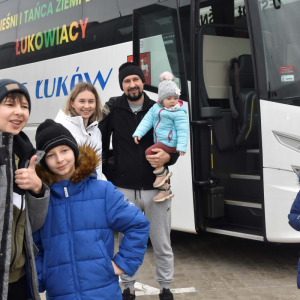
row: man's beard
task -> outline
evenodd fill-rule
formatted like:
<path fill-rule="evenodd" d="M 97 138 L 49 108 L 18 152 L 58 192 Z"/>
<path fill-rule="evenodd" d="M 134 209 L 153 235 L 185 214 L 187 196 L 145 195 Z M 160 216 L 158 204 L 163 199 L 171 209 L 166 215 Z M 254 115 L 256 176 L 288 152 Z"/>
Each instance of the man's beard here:
<path fill-rule="evenodd" d="M 138 90 L 138 95 L 136 96 L 132 96 L 130 95 L 130 91 L 128 91 L 128 94 L 126 96 L 129 101 L 133 101 L 134 102 L 140 100 L 143 94 L 143 91 Z"/>

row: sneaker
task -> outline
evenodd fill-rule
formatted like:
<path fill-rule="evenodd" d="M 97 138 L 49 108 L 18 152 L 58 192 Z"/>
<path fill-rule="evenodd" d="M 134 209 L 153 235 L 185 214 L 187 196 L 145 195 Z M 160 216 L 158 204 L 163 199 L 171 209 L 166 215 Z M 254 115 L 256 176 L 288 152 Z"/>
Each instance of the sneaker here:
<path fill-rule="evenodd" d="M 171 289 L 167 289 L 163 288 L 163 290 L 161 294 L 159 294 L 159 299 L 162 300 L 174 300 L 173 295 L 170 290 Z"/>
<path fill-rule="evenodd" d="M 165 184 L 165 183 L 173 174 L 167 168 L 163 167 L 162 168 L 162 169 L 155 171 L 156 179 L 153 185 L 153 187 L 157 188 L 160 187 Z"/>
<path fill-rule="evenodd" d="M 162 172 L 163 172 L 165 167 L 163 165 L 160 169 L 156 170 L 155 170 L 152 172 L 156 175 Z"/>
<path fill-rule="evenodd" d="M 171 190 L 169 184 L 165 184 L 159 188 L 159 192 L 153 199 L 154 202 L 161 202 L 170 199 L 174 197 L 174 195 Z"/>
<path fill-rule="evenodd" d="M 122 294 L 123 298 L 123 300 L 134 300 L 135 298 L 135 294 L 131 294 L 130 291 L 130 290 L 128 287 L 126 290 L 125 288 Z"/>

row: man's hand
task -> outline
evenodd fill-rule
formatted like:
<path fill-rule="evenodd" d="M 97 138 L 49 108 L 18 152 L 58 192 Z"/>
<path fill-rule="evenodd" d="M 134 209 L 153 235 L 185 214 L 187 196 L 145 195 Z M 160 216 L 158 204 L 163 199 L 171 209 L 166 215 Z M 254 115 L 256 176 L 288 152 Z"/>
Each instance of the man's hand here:
<path fill-rule="evenodd" d="M 149 162 L 153 168 L 159 168 L 166 164 L 167 163 L 171 160 L 171 156 L 163 150 L 159 148 L 152 149 L 153 152 L 157 152 L 156 153 L 155 155 L 150 155 L 146 156 L 146 158 Z"/>
<path fill-rule="evenodd" d="M 138 144 L 140 143 L 138 142 L 140 139 L 140 137 L 136 136 L 134 138 L 135 143 Z"/>
<path fill-rule="evenodd" d="M 119 275 L 124 274 L 126 273 L 116 265 L 114 261 L 111 261 L 114 269 L 115 275 Z"/>
<path fill-rule="evenodd" d="M 15 171 L 15 182 L 18 186 L 20 188 L 24 190 L 31 190 L 33 193 L 38 194 L 41 192 L 42 188 L 42 182 L 36 173 L 34 163 L 37 158 L 37 155 L 34 155 L 30 160 L 30 161 L 29 165 L 27 169 L 25 168 L 19 169 Z"/>
<path fill-rule="evenodd" d="M 179 151 L 176 152 L 179 153 L 180 156 L 184 156 L 185 154 L 185 152 Z"/>

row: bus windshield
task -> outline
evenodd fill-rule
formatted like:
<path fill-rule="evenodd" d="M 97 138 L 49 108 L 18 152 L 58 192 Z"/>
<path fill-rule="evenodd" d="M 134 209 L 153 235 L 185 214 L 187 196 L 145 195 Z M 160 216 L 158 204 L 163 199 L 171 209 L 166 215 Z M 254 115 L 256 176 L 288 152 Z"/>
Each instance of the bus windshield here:
<path fill-rule="evenodd" d="M 268 98 L 276 100 L 294 98 L 300 97 L 300 35 L 299 31 L 300 25 L 299 13 L 300 9 L 300 0 L 286 0 L 276 1 L 275 6 L 273 0 L 257 0 L 258 7 L 261 24 L 264 50 L 266 73 L 266 78 L 268 94 Z"/>

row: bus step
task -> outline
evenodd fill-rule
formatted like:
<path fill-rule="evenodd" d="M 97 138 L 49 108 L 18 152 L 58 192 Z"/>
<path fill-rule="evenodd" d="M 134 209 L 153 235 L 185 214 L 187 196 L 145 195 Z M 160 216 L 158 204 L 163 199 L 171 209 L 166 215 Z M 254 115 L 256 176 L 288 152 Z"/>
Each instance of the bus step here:
<path fill-rule="evenodd" d="M 225 201 L 225 218 L 226 224 L 229 224 L 238 226 L 251 228 L 258 229 L 263 229 L 263 212 L 262 208 L 260 204 L 250 203 L 247 204 L 242 202 L 238 203 L 238 202 L 234 203 L 240 205 L 233 205 L 233 202 Z"/>
<path fill-rule="evenodd" d="M 215 227 L 206 227 L 206 231 L 209 232 L 221 234 L 231 236 L 248 239 L 260 241 L 264 241 L 263 230 L 248 228 L 225 224 L 227 225 L 223 225 Z"/>
<path fill-rule="evenodd" d="M 259 149 L 247 149 L 247 153 L 250 154 L 259 154 L 260 153 Z"/>
<path fill-rule="evenodd" d="M 230 174 L 230 178 L 236 179 L 249 180 L 260 180 L 260 175 L 246 174 Z"/>
<path fill-rule="evenodd" d="M 262 205 L 258 203 L 254 203 L 246 201 L 229 200 L 223 200 L 225 201 L 225 205 L 229 205 L 238 206 L 247 207 L 251 208 L 262 209 Z"/>
<path fill-rule="evenodd" d="M 230 197 L 234 199 L 249 199 L 249 201 L 245 201 L 245 202 L 249 202 L 253 201 L 255 203 L 261 203 L 259 199 L 261 198 L 261 176 L 255 173 L 251 173 L 253 174 L 230 174 Z"/>

